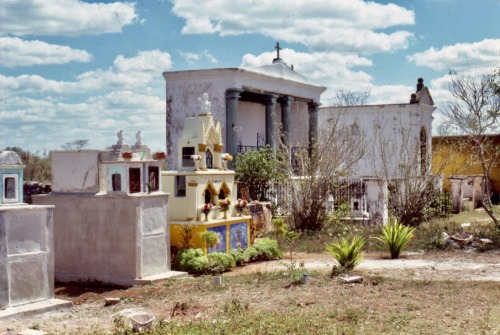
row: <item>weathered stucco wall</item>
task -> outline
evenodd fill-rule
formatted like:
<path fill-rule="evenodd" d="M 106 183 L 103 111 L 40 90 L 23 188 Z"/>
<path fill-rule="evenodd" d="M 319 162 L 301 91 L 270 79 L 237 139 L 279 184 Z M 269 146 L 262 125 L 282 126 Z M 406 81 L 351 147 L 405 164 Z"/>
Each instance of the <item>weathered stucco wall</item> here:
<path fill-rule="evenodd" d="M 54 261 L 53 238 L 53 206 L 12 205 L 14 206 L 0 206 L 0 307 L 9 307 L 52 298 L 54 287 Z"/>
<path fill-rule="evenodd" d="M 52 194 L 33 197 L 34 204 L 55 204 L 54 222 L 55 276 L 57 280 L 64 281 L 80 280 L 99 281 L 129 286 L 133 284 L 135 279 L 170 271 L 170 256 L 168 218 L 167 211 L 168 195 L 163 193 L 137 194 L 132 195 L 122 194 L 100 195 L 72 195 Z"/>
<path fill-rule="evenodd" d="M 407 164 L 412 161 L 415 165 L 415 173 L 419 172 L 419 165 L 415 161 L 420 142 L 420 132 L 423 127 L 426 132 L 426 144 L 428 161 L 430 165 L 432 146 L 431 142 L 432 136 L 432 113 L 435 107 L 419 104 L 395 104 L 391 105 L 385 105 L 338 107 L 319 108 L 318 122 L 320 130 L 328 130 L 329 120 L 348 126 L 349 131 L 353 131 L 353 126 L 357 125 L 359 131 L 357 136 L 353 136 L 353 146 L 359 143 L 365 148 L 366 154 L 355 167 L 351 175 L 366 176 L 387 176 L 398 177 L 400 164 Z"/>

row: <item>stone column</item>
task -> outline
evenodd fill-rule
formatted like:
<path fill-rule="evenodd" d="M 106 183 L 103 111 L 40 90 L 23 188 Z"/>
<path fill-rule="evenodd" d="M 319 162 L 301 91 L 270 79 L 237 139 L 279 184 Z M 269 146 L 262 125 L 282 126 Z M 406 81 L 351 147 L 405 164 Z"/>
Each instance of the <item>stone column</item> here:
<path fill-rule="evenodd" d="M 454 213 L 460 213 L 462 209 L 462 203 L 463 195 L 462 182 L 464 178 L 462 177 L 450 177 L 449 180 L 450 180 L 451 188 L 452 211 Z"/>
<path fill-rule="evenodd" d="M 225 133 L 226 131 L 225 141 L 227 152 L 236 158 L 238 144 L 237 139 L 237 134 L 234 127 L 238 126 L 238 100 L 240 95 L 243 90 L 235 88 L 231 88 L 226 90 L 226 112 Z"/>
<path fill-rule="evenodd" d="M 275 137 L 275 106 L 278 96 L 273 94 L 265 96 L 264 100 L 265 106 L 265 124 L 266 130 L 265 134 L 266 138 L 266 145 L 268 145 L 272 148 L 276 148 Z"/>
<path fill-rule="evenodd" d="M 308 102 L 309 120 L 309 154 L 311 154 L 314 147 L 316 146 L 318 138 L 318 111 L 319 103 L 314 102 L 310 102 L 309 104 Z"/>
<path fill-rule="evenodd" d="M 284 146 L 289 147 L 290 145 L 290 131 L 291 107 L 293 102 L 293 98 L 286 96 L 278 98 L 281 105 L 281 112 L 282 134 L 282 141 Z"/>

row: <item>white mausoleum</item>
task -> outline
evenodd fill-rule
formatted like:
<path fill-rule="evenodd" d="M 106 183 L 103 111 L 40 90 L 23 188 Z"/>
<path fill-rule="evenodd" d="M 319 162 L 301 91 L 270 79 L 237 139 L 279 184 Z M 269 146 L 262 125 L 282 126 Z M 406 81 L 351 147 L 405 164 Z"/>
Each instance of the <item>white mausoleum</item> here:
<path fill-rule="evenodd" d="M 182 134 L 185 118 L 196 116 L 198 96 L 206 92 L 210 96 L 214 120 L 220 124 L 222 139 L 226 146 L 226 151 L 235 157 L 237 153 L 268 145 L 275 148 L 280 141 L 292 146 L 307 146 L 311 139 L 315 138 L 320 97 L 326 88 L 312 83 L 279 58 L 279 45 L 278 54 L 271 65 L 253 67 L 208 69 L 181 71 L 171 71 L 163 73 L 166 83 L 167 163 L 168 169 L 178 169 L 178 140 Z M 283 139 L 277 139 L 280 128 L 283 134 Z"/>

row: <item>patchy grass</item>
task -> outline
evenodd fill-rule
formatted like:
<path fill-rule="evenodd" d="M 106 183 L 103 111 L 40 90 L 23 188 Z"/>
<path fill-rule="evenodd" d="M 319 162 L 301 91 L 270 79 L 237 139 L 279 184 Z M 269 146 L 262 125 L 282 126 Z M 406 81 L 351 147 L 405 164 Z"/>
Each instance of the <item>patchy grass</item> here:
<path fill-rule="evenodd" d="M 278 272 L 264 274 L 259 273 L 227 278 L 222 286 L 209 285 L 204 278 L 172 285 L 167 291 L 163 285 L 155 285 L 157 300 L 165 301 L 165 312 L 157 314 L 158 321 L 152 330 L 144 333 L 149 335 L 178 334 L 376 334 L 498 334 L 500 330 L 500 284 L 490 282 L 472 283 L 429 281 L 423 283 L 419 281 L 383 280 L 367 277 L 362 285 L 346 285 L 331 279 L 325 274 L 316 274 L 309 285 L 289 286 L 289 278 Z M 133 334 L 126 322 L 118 319 L 110 331 L 98 330 L 82 334 L 103 335 Z M 175 315 L 171 316 L 171 307 L 175 300 L 184 307 Z M 200 286 L 206 287 L 199 292 Z"/>

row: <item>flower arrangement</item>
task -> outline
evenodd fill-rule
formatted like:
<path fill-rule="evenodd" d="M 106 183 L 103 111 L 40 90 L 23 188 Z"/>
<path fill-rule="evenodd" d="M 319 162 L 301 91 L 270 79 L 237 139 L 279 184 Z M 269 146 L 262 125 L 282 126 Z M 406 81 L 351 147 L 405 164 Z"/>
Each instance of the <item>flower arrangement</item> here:
<path fill-rule="evenodd" d="M 237 211 L 240 215 L 247 206 L 247 200 L 246 200 L 239 198 L 236 203 L 235 206 L 235 207 Z"/>
<path fill-rule="evenodd" d="M 221 155 L 221 158 L 226 161 L 231 161 L 233 160 L 233 156 L 232 155 L 228 153 L 225 153 Z"/>
<path fill-rule="evenodd" d="M 231 202 L 230 198 L 226 198 L 224 199 L 219 199 L 218 202 L 218 207 L 223 211 L 227 211 L 231 204 Z"/>
<path fill-rule="evenodd" d="M 230 198 L 227 198 L 223 199 L 219 199 L 218 202 L 218 206 L 223 213 L 223 218 L 226 219 L 227 217 L 227 212 L 231 204 L 231 202 Z"/>
<path fill-rule="evenodd" d="M 213 207 L 212 203 L 207 203 L 202 206 L 202 210 L 201 208 L 203 214 L 208 215 L 213 208 Z"/>
<path fill-rule="evenodd" d="M 201 155 L 191 155 L 190 158 L 195 161 L 200 161 L 201 159 Z"/>

